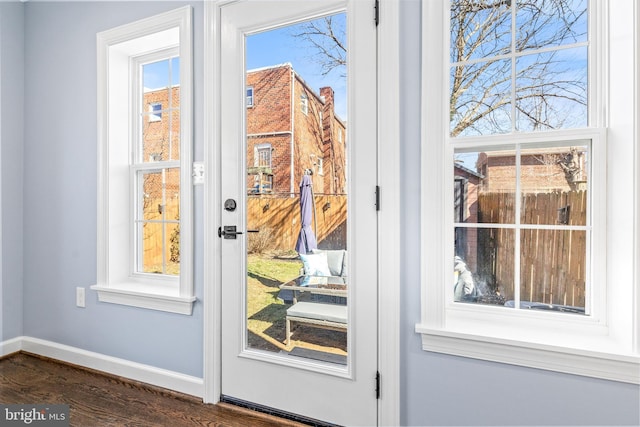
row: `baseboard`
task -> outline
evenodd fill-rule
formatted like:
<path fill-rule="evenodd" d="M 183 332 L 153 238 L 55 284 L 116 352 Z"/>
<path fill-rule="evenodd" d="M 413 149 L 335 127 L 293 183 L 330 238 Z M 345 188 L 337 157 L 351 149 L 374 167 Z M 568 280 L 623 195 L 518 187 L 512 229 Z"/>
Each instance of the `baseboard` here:
<path fill-rule="evenodd" d="M 22 347 L 22 337 L 17 337 L 1 342 L 0 343 L 0 358 L 8 355 L 14 353 L 21 351 Z"/>
<path fill-rule="evenodd" d="M 204 390 L 204 384 L 203 379 L 155 367 L 97 353 L 37 338 L 23 336 L 0 343 L 0 355 L 10 354 L 17 351 L 23 351 L 118 376 L 160 387 L 202 398 Z"/>

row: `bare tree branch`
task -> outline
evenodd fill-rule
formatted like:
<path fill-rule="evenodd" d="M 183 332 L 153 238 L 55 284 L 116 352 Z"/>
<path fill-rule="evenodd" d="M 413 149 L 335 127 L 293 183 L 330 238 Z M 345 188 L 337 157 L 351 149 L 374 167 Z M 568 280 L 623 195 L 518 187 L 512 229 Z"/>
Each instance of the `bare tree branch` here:
<path fill-rule="evenodd" d="M 325 18 L 308 22 L 302 25 L 301 30 L 291 35 L 297 38 L 310 47 L 310 50 L 315 52 L 314 56 L 321 68 L 321 74 L 326 75 L 330 73 L 334 70 L 338 70 L 343 78 L 346 74 L 346 56 L 347 52 L 345 28 L 341 25 L 330 15 Z"/>

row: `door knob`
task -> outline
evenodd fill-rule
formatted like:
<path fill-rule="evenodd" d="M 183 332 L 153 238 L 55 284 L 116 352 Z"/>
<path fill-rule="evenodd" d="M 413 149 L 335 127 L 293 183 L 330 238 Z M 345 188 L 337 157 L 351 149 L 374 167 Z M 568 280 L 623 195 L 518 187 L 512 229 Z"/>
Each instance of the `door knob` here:
<path fill-rule="evenodd" d="M 243 232 L 239 231 L 236 230 L 236 226 L 224 226 L 218 228 L 218 235 L 219 237 L 223 237 L 225 239 L 236 239 L 238 234 L 243 234 Z"/>

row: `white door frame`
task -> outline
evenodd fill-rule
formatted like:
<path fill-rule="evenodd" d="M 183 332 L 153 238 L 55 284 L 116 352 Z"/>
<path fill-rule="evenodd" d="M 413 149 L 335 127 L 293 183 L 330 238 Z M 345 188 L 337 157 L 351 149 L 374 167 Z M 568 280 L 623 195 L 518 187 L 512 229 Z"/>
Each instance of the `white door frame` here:
<path fill-rule="evenodd" d="M 381 189 L 381 207 L 378 215 L 379 261 L 379 312 L 378 363 L 381 376 L 380 398 L 378 419 L 380 425 L 396 426 L 400 424 L 400 342 L 399 338 L 400 318 L 400 202 L 399 61 L 399 2 L 395 0 L 379 0 L 378 53 L 378 92 L 378 159 L 385 159 L 378 166 L 378 184 Z M 220 19 L 220 6 L 234 0 L 205 1 L 204 104 L 204 167 L 205 171 L 204 194 L 204 326 L 203 356 L 204 390 L 203 399 L 205 403 L 218 403 L 221 392 L 221 283 L 220 266 L 221 240 L 217 235 L 217 228 L 220 224 L 222 202 L 218 176 L 221 148 L 219 118 L 219 108 L 216 102 L 220 71 L 219 27 Z"/>

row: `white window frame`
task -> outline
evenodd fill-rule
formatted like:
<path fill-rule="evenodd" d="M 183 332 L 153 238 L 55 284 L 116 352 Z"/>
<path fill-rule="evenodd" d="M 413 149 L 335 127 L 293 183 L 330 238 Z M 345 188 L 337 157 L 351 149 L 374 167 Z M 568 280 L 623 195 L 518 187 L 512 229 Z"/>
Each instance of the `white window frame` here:
<path fill-rule="evenodd" d="M 91 288 L 98 292 L 99 301 L 190 315 L 195 301 L 193 279 L 192 160 L 192 7 L 187 6 L 102 32 L 97 35 L 98 70 L 98 213 L 97 284 Z M 175 163 L 180 166 L 180 277 L 157 274 L 135 274 L 136 257 L 134 217 L 136 206 L 131 175 L 139 129 L 133 124 L 140 121 L 140 112 L 131 94 L 135 74 L 131 72 L 132 58 L 174 47 L 178 47 L 180 62 L 180 161 Z M 154 161 L 149 166 L 158 169 L 158 164 Z"/>
<path fill-rule="evenodd" d="M 453 147 L 459 142 L 449 143 L 448 88 L 449 84 L 448 35 L 449 1 L 423 2 L 422 43 L 422 201 L 422 314 L 415 330 L 422 335 L 423 350 L 638 384 L 640 380 L 640 356 L 638 352 L 636 320 L 638 308 L 633 297 L 640 289 L 632 279 L 637 276 L 638 260 L 633 258 L 634 250 L 629 231 L 634 229 L 633 219 L 616 209 L 623 197 L 618 186 L 624 179 L 633 182 L 633 173 L 618 170 L 624 162 L 630 171 L 637 170 L 637 159 L 630 155 L 634 150 L 634 136 L 627 123 L 637 121 L 638 104 L 628 97 L 629 85 L 637 92 L 638 68 L 633 66 L 633 40 L 628 27 L 638 33 L 638 22 L 632 19 L 636 7 L 631 0 L 590 1 L 589 27 L 591 32 L 589 83 L 590 127 L 585 129 L 491 136 L 497 145 L 522 142 L 571 142 L 577 140 L 592 140 L 593 157 L 590 193 L 592 210 L 591 281 L 594 285 L 592 311 L 589 316 L 510 309 L 473 304 L 453 303 L 453 219 L 451 213 L 453 203 Z M 465 145 L 486 144 L 482 138 L 468 138 Z M 607 38 L 617 39 L 621 46 L 610 47 Z M 638 206 L 630 200 L 628 209 Z M 627 272 L 619 271 L 626 263 Z M 628 185 L 623 191 L 629 194 Z"/>

